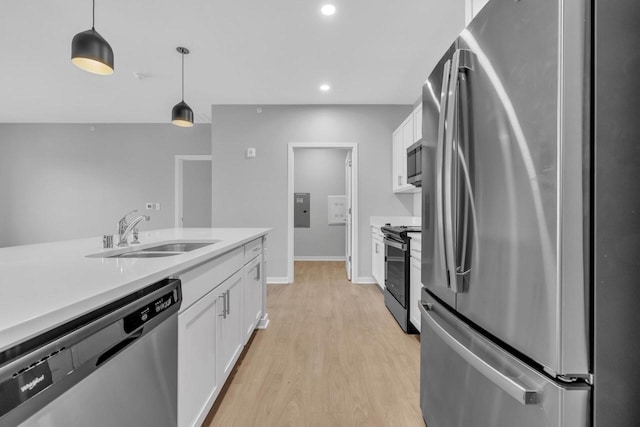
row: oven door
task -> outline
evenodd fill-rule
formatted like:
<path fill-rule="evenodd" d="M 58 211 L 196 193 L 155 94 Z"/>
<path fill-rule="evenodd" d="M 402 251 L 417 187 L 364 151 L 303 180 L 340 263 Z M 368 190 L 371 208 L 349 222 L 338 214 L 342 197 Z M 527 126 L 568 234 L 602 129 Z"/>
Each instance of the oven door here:
<path fill-rule="evenodd" d="M 408 275 L 407 271 L 408 267 L 408 244 L 387 238 L 385 238 L 385 259 L 386 263 L 385 274 L 385 284 L 386 288 L 396 300 L 400 303 L 403 308 L 407 309 L 407 300 L 408 296 L 406 282 Z"/>

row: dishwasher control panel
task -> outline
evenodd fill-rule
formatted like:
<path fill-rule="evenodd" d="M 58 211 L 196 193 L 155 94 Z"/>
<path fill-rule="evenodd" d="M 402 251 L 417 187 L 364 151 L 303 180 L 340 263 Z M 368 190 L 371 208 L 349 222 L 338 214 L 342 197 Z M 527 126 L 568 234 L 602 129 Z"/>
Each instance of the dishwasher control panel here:
<path fill-rule="evenodd" d="M 128 334 L 134 331 L 153 319 L 158 315 L 176 304 L 180 301 L 180 296 L 178 290 L 174 288 L 174 290 L 158 298 L 146 305 L 137 309 L 134 313 L 127 315 L 123 320 L 124 331 Z"/>

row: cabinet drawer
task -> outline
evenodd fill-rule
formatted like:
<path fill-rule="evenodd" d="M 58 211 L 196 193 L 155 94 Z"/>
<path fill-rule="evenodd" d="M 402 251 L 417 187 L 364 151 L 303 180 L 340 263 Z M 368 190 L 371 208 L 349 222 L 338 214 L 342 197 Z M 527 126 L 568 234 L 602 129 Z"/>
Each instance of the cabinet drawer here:
<path fill-rule="evenodd" d="M 243 247 L 239 247 L 199 266 L 179 274 L 182 284 L 183 301 L 181 307 L 180 312 L 182 312 L 237 271 L 241 269 L 243 265 Z"/>
<path fill-rule="evenodd" d="M 258 238 L 244 245 L 244 265 L 250 261 L 254 258 L 262 253 L 262 238 Z"/>

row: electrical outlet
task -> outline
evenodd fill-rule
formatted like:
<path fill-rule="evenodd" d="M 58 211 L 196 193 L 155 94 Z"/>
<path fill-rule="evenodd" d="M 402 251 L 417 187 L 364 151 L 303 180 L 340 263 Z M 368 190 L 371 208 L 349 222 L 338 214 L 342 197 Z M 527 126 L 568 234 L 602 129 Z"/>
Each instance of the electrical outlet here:
<path fill-rule="evenodd" d="M 161 206 L 160 203 L 155 203 L 155 209 L 156 211 L 160 211 L 161 210 Z"/>
<path fill-rule="evenodd" d="M 154 209 L 154 203 L 146 203 L 146 210 L 150 210 Z"/>
<path fill-rule="evenodd" d="M 246 153 L 246 157 L 249 158 L 255 158 L 256 156 L 256 149 L 254 148 L 247 148 Z"/>

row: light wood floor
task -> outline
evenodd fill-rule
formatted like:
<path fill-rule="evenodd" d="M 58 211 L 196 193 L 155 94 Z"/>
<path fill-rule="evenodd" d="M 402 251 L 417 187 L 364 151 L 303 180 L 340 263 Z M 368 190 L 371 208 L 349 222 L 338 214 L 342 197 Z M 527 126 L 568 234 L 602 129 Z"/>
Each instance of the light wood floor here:
<path fill-rule="evenodd" d="M 271 322 L 266 330 L 257 331 L 243 359 L 239 362 L 222 398 L 212 410 L 204 424 L 211 427 L 292 426 L 300 427 L 313 426 L 396 426 L 401 427 L 424 426 L 419 406 L 419 337 L 404 334 L 384 305 L 383 296 L 377 285 L 354 285 L 347 281 L 343 262 L 296 262 L 294 285 L 268 285 L 268 311 Z"/>

